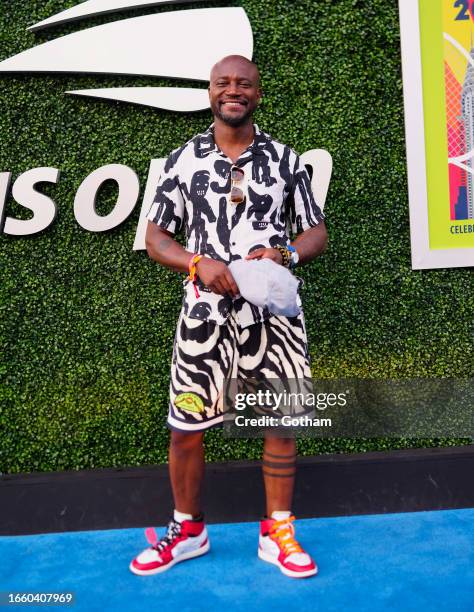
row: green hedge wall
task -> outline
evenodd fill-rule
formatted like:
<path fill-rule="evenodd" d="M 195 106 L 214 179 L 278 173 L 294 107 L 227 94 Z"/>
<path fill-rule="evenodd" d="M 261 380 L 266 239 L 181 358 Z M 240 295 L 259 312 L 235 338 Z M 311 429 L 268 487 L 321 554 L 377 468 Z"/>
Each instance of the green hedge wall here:
<path fill-rule="evenodd" d="M 154 264 L 144 252 L 132 252 L 140 205 L 122 226 L 104 235 L 82 231 L 73 218 L 73 196 L 85 176 L 106 162 L 132 166 L 140 176 L 143 194 L 150 159 L 163 156 L 212 122 L 209 112 L 185 115 L 117 103 L 65 96 L 65 90 L 98 86 L 167 84 L 166 80 L 119 77 L 0 75 L 0 170 L 13 172 L 13 179 L 25 170 L 43 165 L 61 168 L 60 184 L 44 189 L 59 205 L 55 224 L 39 236 L 20 239 L 0 234 L 0 376 L 0 470 L 6 473 L 152 464 L 166 462 L 168 437 L 165 421 L 172 340 L 181 300 L 181 277 Z M 471 269 L 458 269 L 417 272 L 411 271 L 397 0 L 228 0 L 186 6 L 244 6 L 254 29 L 255 58 L 261 70 L 265 97 L 256 119 L 260 126 L 301 153 L 318 146 L 332 153 L 335 167 L 326 208 L 330 242 L 327 254 L 301 271 L 305 281 L 304 305 L 315 375 L 322 377 L 473 377 L 472 355 L 474 290 Z M 61 0 L 11 2 L 2 0 L 0 16 L 0 59 L 57 36 L 114 19 L 114 15 L 31 34 L 25 27 L 77 3 Z M 457 444 L 470 440 L 376 440 L 303 440 L 298 443 L 303 454 Z M 257 458 L 262 442 L 224 439 L 218 430 L 207 434 L 206 453 L 209 460 Z M 107 212 L 117 196 L 113 187 L 101 191 L 100 211 Z M 9 198 L 6 214 L 23 218 L 29 214 Z M 183 8 L 172 5 L 122 14 L 128 16 Z"/>

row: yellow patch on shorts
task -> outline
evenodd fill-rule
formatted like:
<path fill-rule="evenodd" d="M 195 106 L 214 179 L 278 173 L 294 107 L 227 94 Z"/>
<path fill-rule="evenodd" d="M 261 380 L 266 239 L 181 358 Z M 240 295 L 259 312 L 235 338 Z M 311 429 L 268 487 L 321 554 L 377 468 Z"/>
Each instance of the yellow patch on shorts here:
<path fill-rule="evenodd" d="M 188 392 L 179 394 L 174 401 L 174 405 L 181 410 L 189 412 L 198 413 L 204 413 L 204 404 L 202 399 L 198 395 Z"/>

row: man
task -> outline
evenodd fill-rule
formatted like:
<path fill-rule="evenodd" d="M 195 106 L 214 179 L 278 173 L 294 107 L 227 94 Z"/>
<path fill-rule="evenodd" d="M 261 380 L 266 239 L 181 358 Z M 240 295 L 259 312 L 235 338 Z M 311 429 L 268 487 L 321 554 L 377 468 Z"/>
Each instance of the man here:
<path fill-rule="evenodd" d="M 324 251 L 327 238 L 323 215 L 314 200 L 308 174 L 295 152 L 259 130 L 251 121 L 262 95 L 259 73 L 255 64 L 242 56 L 228 56 L 216 64 L 211 70 L 209 94 L 214 123 L 206 132 L 198 135 L 170 155 L 165 165 L 148 218 L 146 237 L 147 252 L 152 259 L 176 271 L 189 273 L 176 332 L 172 361 L 168 423 L 171 430 L 169 467 L 175 506 L 174 516 L 164 537 L 159 542 L 153 529 L 146 530 L 150 545 L 131 562 L 130 571 L 140 575 L 154 574 L 167 570 L 179 561 L 202 555 L 210 549 L 200 503 L 200 494 L 204 468 L 203 438 L 205 430 L 223 422 L 222 392 L 224 379 L 231 377 L 257 378 L 261 377 L 298 378 L 311 377 L 303 314 L 290 318 L 275 315 L 244 300 L 227 265 L 236 260 L 268 258 L 280 265 L 308 262 Z M 264 442 L 263 475 L 266 495 L 267 515 L 261 523 L 258 554 L 261 559 L 276 565 L 289 577 L 306 577 L 316 574 L 317 566 L 295 539 L 291 512 L 296 452 L 295 440 L 267 435 Z M 184 249 L 172 236 L 182 228 L 188 241 Z M 290 246 L 288 230 L 298 235 Z"/>

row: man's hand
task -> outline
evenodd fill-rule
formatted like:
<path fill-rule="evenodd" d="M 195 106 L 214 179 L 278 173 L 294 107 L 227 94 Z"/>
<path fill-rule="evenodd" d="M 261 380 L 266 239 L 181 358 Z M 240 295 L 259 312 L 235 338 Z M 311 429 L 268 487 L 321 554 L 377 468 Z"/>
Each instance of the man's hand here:
<path fill-rule="evenodd" d="M 283 261 L 282 254 L 277 249 L 271 248 L 259 248 L 254 251 L 245 257 L 246 260 L 257 259 L 268 258 L 272 260 L 281 265 Z"/>
<path fill-rule="evenodd" d="M 210 289 L 215 293 L 222 295 L 228 295 L 233 298 L 239 295 L 239 289 L 231 273 L 226 264 L 207 257 L 204 257 L 198 261 L 196 268 L 197 274 L 206 287 Z"/>
<path fill-rule="evenodd" d="M 189 261 L 193 254 L 185 250 L 179 243 L 175 241 L 172 234 L 153 223 L 148 221 L 146 236 L 146 244 L 148 255 L 157 262 L 175 271 L 187 273 Z M 208 257 L 203 257 L 197 264 L 196 269 L 197 273 L 203 284 L 217 294 L 235 297 L 239 295 L 239 289 L 233 277 L 226 264 L 222 262 L 214 260 Z"/>

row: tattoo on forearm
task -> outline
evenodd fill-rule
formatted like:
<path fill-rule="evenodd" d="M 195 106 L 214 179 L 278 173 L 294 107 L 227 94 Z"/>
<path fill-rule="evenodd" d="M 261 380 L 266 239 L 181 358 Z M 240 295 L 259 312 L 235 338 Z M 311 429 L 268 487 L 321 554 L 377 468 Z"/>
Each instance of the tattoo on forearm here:
<path fill-rule="evenodd" d="M 169 238 L 163 238 L 158 244 L 158 251 L 160 251 L 162 252 L 166 250 L 170 247 L 173 242 L 174 241 Z"/>

